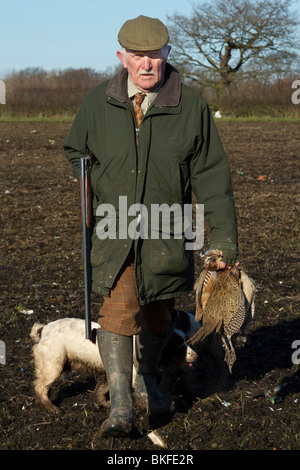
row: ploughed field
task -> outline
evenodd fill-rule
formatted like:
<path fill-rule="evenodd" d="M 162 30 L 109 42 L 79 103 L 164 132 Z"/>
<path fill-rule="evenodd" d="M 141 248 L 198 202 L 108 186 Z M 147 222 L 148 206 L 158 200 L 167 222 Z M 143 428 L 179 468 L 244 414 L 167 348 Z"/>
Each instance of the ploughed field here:
<path fill-rule="evenodd" d="M 179 408 L 171 420 L 151 424 L 165 442 L 165 450 L 300 450 L 300 362 L 299 271 L 299 175 L 300 147 L 299 122 L 218 122 L 217 125 L 230 162 L 239 224 L 241 262 L 258 287 L 255 318 L 244 346 L 237 348 L 237 360 L 226 387 L 219 387 L 201 359 L 174 384 L 173 392 L 178 398 Z M 135 439 L 104 439 L 100 437 L 100 426 L 109 412 L 97 403 L 94 396 L 95 378 L 87 372 L 66 372 L 52 388 L 50 398 L 63 410 L 63 414 L 52 416 L 36 401 L 33 389 L 34 371 L 31 352 L 32 344 L 29 334 L 34 321 L 46 323 L 64 317 L 83 317 L 83 272 L 80 263 L 81 230 L 79 192 L 70 167 L 63 154 L 62 145 L 71 123 L 63 122 L 0 122 L 0 142 L 1 244 L 0 339 L 5 342 L 7 351 L 6 364 L 0 364 L 0 450 L 7 450 L 150 450 L 155 451 L 159 449 L 148 437 L 147 416 L 136 408 L 137 435 Z M 177 306 L 185 310 L 194 309 L 194 297 L 192 293 L 178 301 Z M 102 300 L 93 296 L 93 319 L 96 315 Z M 195 259 L 197 274 L 202 269 L 201 258 L 197 253 Z"/>

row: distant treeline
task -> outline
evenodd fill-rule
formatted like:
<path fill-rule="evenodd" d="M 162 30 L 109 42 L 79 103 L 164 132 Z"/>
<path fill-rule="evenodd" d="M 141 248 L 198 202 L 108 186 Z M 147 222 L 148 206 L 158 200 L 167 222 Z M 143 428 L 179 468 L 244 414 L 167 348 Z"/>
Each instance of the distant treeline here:
<path fill-rule="evenodd" d="M 0 106 L 0 117 L 34 117 L 73 116 L 82 102 L 87 92 L 96 85 L 110 78 L 114 72 L 97 72 L 89 68 L 75 69 L 66 69 L 62 71 L 47 71 L 37 68 L 28 68 L 18 72 L 14 72 L 4 78 L 6 86 L 6 105 Z"/>
<path fill-rule="evenodd" d="M 73 117 L 88 91 L 96 85 L 110 78 L 119 69 L 117 68 L 103 72 L 97 72 L 89 68 L 77 69 L 68 69 L 61 71 L 45 71 L 41 69 L 29 68 L 12 73 L 4 78 L 6 86 L 6 105 L 0 105 L 0 117 L 4 118 L 33 117 Z M 277 117 L 300 117 L 300 105 L 295 105 L 292 101 L 292 84 L 298 77 L 278 78 L 271 82 L 265 83 L 255 79 L 233 83 L 228 96 L 220 98 L 214 88 L 198 88 L 210 105 L 213 111 L 220 110 L 223 116 L 236 117 L 260 117 L 264 116 Z"/>
<path fill-rule="evenodd" d="M 229 94 L 221 99 L 217 98 L 215 89 L 205 89 L 201 91 L 213 109 L 221 109 L 224 116 L 233 117 L 247 117 L 296 118 L 300 118 L 300 104 L 295 104 L 295 99 L 291 100 L 296 90 L 292 86 L 298 78 L 296 77 L 274 79 L 274 81 L 264 82 L 257 79 L 251 79 L 232 83 Z"/>

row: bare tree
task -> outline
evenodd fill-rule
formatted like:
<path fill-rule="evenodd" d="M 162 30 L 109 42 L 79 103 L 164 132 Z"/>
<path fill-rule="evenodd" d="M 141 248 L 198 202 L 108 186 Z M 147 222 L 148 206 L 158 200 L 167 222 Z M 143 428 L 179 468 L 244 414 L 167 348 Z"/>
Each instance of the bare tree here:
<path fill-rule="evenodd" d="M 172 59 L 184 76 L 196 82 L 202 86 L 212 86 L 217 87 L 220 93 L 228 91 L 234 78 L 252 76 L 257 75 L 257 66 L 259 61 L 265 61 L 276 53 L 277 57 L 285 57 L 288 53 L 290 57 L 295 57 L 291 50 L 296 48 L 296 29 L 298 22 L 290 10 L 291 6 L 291 0 L 214 0 L 206 2 L 199 2 L 193 6 L 192 17 L 176 14 L 168 16 L 168 25 L 171 37 L 172 49 Z"/>

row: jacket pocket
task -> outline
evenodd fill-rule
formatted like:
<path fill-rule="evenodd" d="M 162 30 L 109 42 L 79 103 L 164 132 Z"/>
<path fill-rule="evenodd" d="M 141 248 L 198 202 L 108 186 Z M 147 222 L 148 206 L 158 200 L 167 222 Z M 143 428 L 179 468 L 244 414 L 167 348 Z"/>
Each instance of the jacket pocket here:
<path fill-rule="evenodd" d="M 163 274 L 172 275 L 176 276 L 185 273 L 188 267 L 188 260 L 184 248 L 185 240 L 183 236 L 183 239 L 177 239 L 171 238 L 167 240 L 150 240 L 150 268 L 153 273 L 158 275 Z"/>
<path fill-rule="evenodd" d="M 109 161 L 107 160 L 102 162 L 97 161 L 95 162 L 92 168 L 91 177 L 91 183 L 93 190 L 96 194 L 99 189 L 98 186 L 99 180 L 101 180 L 101 178 L 109 163 Z"/>
<path fill-rule="evenodd" d="M 94 165 L 91 179 L 93 191 L 97 198 L 99 204 L 104 202 L 113 204 L 116 209 L 118 207 L 119 199 L 119 195 L 129 195 L 134 184 L 134 179 L 130 170 L 129 157 L 127 151 L 121 155 L 102 156 L 101 163 Z"/>
<path fill-rule="evenodd" d="M 189 166 L 187 162 L 179 162 L 178 160 L 172 159 L 170 162 L 170 169 L 172 189 L 173 201 L 180 204 L 188 202 L 190 191 L 190 173 Z"/>

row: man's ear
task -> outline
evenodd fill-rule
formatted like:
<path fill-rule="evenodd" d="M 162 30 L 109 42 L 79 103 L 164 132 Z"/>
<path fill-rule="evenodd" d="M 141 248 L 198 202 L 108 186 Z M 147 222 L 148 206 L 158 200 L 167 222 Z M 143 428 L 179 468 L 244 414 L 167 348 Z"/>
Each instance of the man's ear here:
<path fill-rule="evenodd" d="M 118 51 L 117 52 L 117 56 L 122 63 L 124 68 L 127 68 L 127 63 L 123 53 L 124 52 L 120 50 Z"/>

